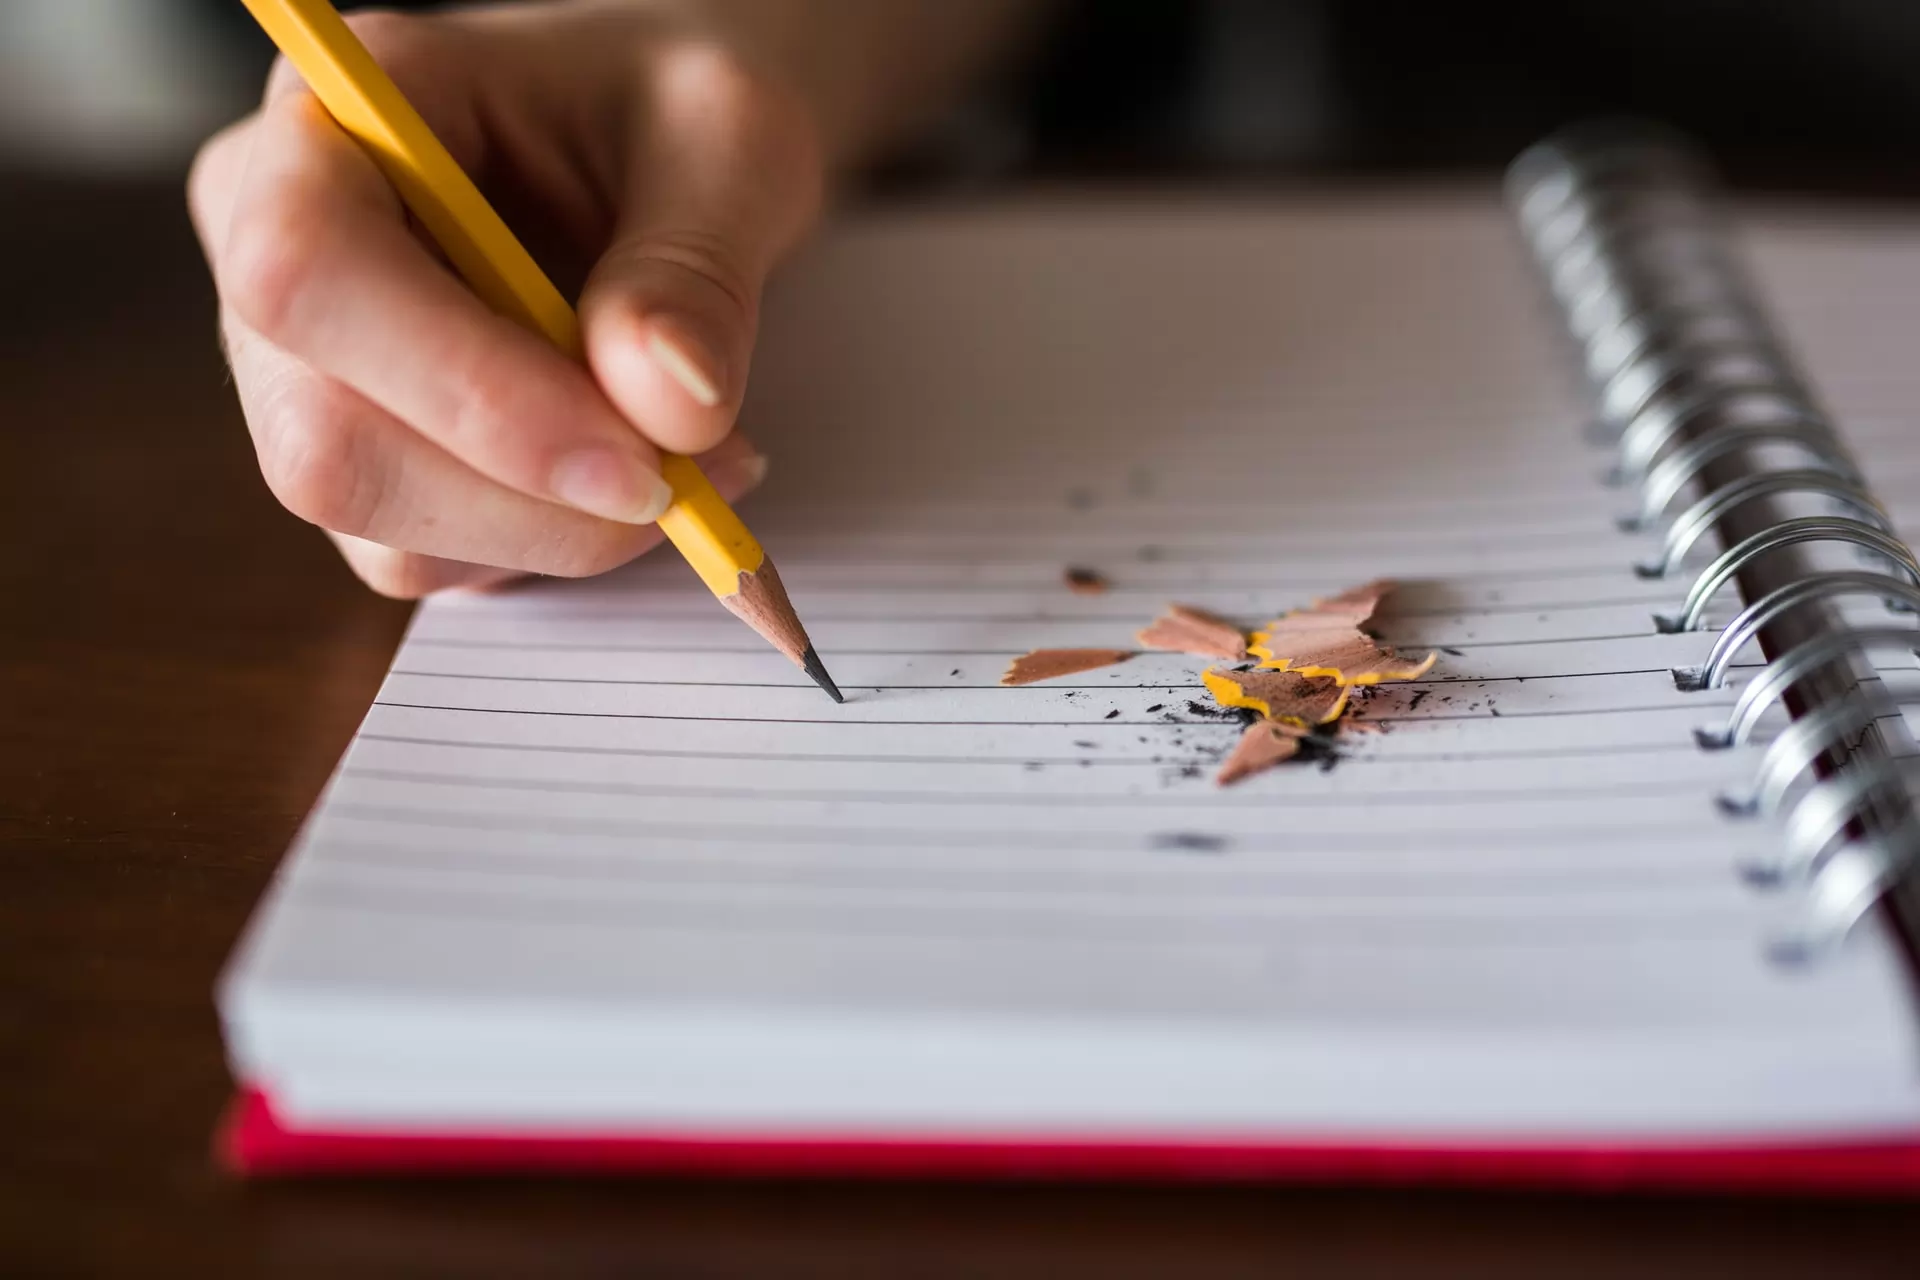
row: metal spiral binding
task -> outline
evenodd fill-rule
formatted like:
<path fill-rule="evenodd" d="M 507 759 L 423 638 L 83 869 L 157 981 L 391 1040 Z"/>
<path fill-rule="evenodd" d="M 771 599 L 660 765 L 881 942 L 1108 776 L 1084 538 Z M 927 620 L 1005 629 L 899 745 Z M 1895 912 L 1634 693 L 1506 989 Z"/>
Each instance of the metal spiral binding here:
<path fill-rule="evenodd" d="M 1920 609 L 1920 586 L 1883 574 L 1860 571 L 1836 571 L 1784 584 L 1746 607 L 1719 633 L 1704 663 L 1697 667 L 1679 669 L 1674 672 L 1677 685 L 1687 691 L 1722 688 L 1733 659 L 1771 623 L 1795 609 L 1815 601 L 1849 595 L 1873 595 L 1885 602 L 1896 602 Z"/>
<path fill-rule="evenodd" d="M 1674 672 L 1681 689 L 1722 687 L 1740 653 L 1783 620 L 1847 595 L 1877 598 L 1893 610 L 1920 612 L 1920 562 L 1898 538 L 1834 427 L 1764 313 L 1708 200 L 1714 177 L 1685 141 L 1644 125 L 1604 124 L 1570 131 L 1531 148 L 1508 171 L 1508 197 L 1533 256 L 1573 340 L 1597 418 L 1588 431 L 1615 451 L 1609 481 L 1636 491 L 1638 504 L 1617 521 L 1624 530 L 1656 533 L 1659 554 L 1632 567 L 1643 578 L 1672 577 L 1711 533 L 1730 544 L 1698 573 L 1676 612 L 1655 618 L 1661 631 L 1696 631 L 1716 594 L 1757 562 L 1783 548 L 1813 542 L 1846 544 L 1886 569 L 1807 573 L 1767 585 L 1719 633 L 1701 665 Z M 1849 756 L 1886 712 L 1863 697 L 1857 674 L 1849 687 L 1811 707 L 1766 745 L 1752 787 L 1717 798 L 1729 813 L 1778 817 L 1785 837 L 1782 854 L 1747 868 L 1757 880 L 1798 883 L 1805 893 L 1803 922 L 1776 946 L 1781 954 L 1803 955 L 1838 940 L 1915 860 L 1920 828 L 1906 802 L 1910 759 Z M 1818 674 L 1889 645 L 1920 655 L 1920 630 L 1890 625 L 1818 632 L 1793 643 L 1745 683 L 1724 726 L 1697 731 L 1703 748 L 1744 744 L 1766 711 Z M 1769 503 L 1785 497 L 1825 504 L 1835 512 L 1775 519 Z M 1822 762 L 1843 762 L 1823 777 Z"/>
<path fill-rule="evenodd" d="M 1737 479 L 1709 492 L 1672 520 L 1664 533 L 1659 559 L 1637 563 L 1634 571 L 1644 578 L 1664 579 L 1677 569 L 1701 538 L 1716 529 L 1723 517 L 1749 501 L 1788 492 L 1821 494 L 1888 533 L 1894 532 L 1883 509 L 1854 483 L 1825 470 L 1791 469 L 1758 473 Z"/>
<path fill-rule="evenodd" d="M 1920 657 L 1920 633 L 1910 628 L 1876 627 L 1833 631 L 1814 637 L 1784 652 L 1743 686 L 1723 728 L 1703 727 L 1695 731 L 1696 742 L 1704 748 L 1713 749 L 1743 745 L 1760 719 L 1774 704 L 1782 701 L 1787 692 L 1836 660 L 1880 646 L 1903 646 L 1906 651 Z"/>
<path fill-rule="evenodd" d="M 1769 551 L 1808 542 L 1847 542 L 1883 557 L 1898 569 L 1904 570 L 1912 581 L 1920 585 L 1920 564 L 1902 542 L 1870 524 L 1849 518 L 1810 516 L 1784 521 L 1750 536 L 1723 553 L 1699 573 L 1677 613 L 1656 615 L 1656 623 L 1662 631 L 1690 631 L 1699 629 L 1707 606 L 1723 586 L 1735 579 L 1741 569 Z"/>

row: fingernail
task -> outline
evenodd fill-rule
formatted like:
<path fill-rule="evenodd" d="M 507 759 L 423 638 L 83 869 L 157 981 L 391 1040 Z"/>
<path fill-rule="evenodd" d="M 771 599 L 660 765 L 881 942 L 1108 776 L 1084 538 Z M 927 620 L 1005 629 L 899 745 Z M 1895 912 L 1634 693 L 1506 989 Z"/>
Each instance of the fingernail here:
<path fill-rule="evenodd" d="M 770 464 L 766 456 L 755 454 L 714 466 L 709 476 L 718 491 L 731 502 L 758 487 L 765 479 Z"/>
<path fill-rule="evenodd" d="M 711 408 L 718 405 L 722 398 L 718 377 L 711 371 L 711 360 L 704 361 L 696 356 L 696 345 L 683 336 L 667 333 L 656 323 L 647 340 L 648 353 L 660 368 L 701 406 Z"/>
<path fill-rule="evenodd" d="M 552 493 L 563 502 L 594 515 L 635 525 L 654 523 L 673 501 L 672 488 L 661 478 L 635 463 L 629 456 L 608 447 L 591 447 L 566 455 L 555 468 L 551 480 Z"/>

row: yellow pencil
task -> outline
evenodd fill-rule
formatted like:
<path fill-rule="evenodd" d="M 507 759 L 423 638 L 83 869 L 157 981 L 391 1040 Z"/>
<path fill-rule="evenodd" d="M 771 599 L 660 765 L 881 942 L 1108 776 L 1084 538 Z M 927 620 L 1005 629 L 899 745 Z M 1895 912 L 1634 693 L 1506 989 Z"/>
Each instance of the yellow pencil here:
<path fill-rule="evenodd" d="M 577 360 L 584 356 L 575 312 L 328 0 L 243 0 L 249 10 L 342 128 L 365 148 L 469 285 L 493 309 L 537 332 Z M 674 491 L 674 502 L 657 524 L 722 603 L 795 663 L 836 701 L 844 701 L 806 634 L 764 549 L 690 458 L 669 454 L 664 456 L 663 475 Z"/>

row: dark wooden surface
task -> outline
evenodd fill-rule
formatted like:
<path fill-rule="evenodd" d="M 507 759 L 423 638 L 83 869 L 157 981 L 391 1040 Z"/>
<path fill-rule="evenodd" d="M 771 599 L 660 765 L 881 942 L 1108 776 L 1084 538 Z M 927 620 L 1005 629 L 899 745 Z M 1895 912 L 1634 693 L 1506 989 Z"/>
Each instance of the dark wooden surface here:
<path fill-rule="evenodd" d="M 1920 1275 L 1920 1209 L 1851 1201 L 1622 1198 L 1323 1189 L 667 1181 L 237 1185 L 210 1164 L 207 1139 L 229 1088 L 210 993 L 217 972 L 264 883 L 375 689 L 407 612 L 358 589 L 318 535 L 277 511 L 261 485 L 214 346 L 211 306 L 172 185 L 100 188 L 0 179 L 0 833 L 0 1275 L 963 1276 L 1097 1277 L 1445 1273 L 1482 1277 L 1644 1274 Z"/>

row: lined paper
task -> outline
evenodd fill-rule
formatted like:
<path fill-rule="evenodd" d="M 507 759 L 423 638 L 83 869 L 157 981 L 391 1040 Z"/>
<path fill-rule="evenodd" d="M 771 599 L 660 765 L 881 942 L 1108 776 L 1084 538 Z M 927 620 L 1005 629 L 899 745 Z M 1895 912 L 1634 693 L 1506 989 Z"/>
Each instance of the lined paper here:
<path fill-rule="evenodd" d="M 1725 715 L 1736 689 L 1680 694 L 1670 670 L 1701 660 L 1712 635 L 1656 635 L 1650 619 L 1686 589 L 1631 573 L 1651 544 L 1614 528 L 1627 496 L 1603 485 L 1552 330 L 1497 210 L 1474 202 L 1355 201 L 1111 214 L 1072 208 L 902 216 L 845 229 L 792 273 L 770 303 L 747 424 L 777 460 L 752 519 L 848 701 L 836 707 L 708 598 L 684 565 L 657 555 L 600 579 L 432 601 L 421 608 L 390 674 L 230 973 L 222 1004 L 239 1069 L 299 1121 L 381 1126 L 1130 1133 L 1228 1131 L 1507 1135 L 1844 1133 L 1920 1124 L 1904 978 L 1874 925 L 1823 967 L 1784 971 L 1762 957 L 1789 904 L 1738 875 L 1777 833 L 1722 814 L 1712 796 L 1751 774 L 1753 752 L 1702 752 L 1690 730 Z M 1239 727 L 1208 713 L 1199 660 L 1159 653 L 1036 686 L 998 686 L 1008 660 L 1031 647 L 1121 647 L 1171 599 L 1251 623 L 1381 575 L 1401 581 L 1379 624 L 1401 650 L 1443 652 L 1430 677 L 1372 695 L 1359 712 L 1385 732 L 1348 739 L 1332 768 L 1287 767 L 1223 790 L 1211 778 Z M 1920 456 L 1885 414 L 1864 432 L 1896 507 L 1920 516 Z M 1098 569 L 1113 590 L 1076 596 L 1061 581 L 1068 566 Z"/>

